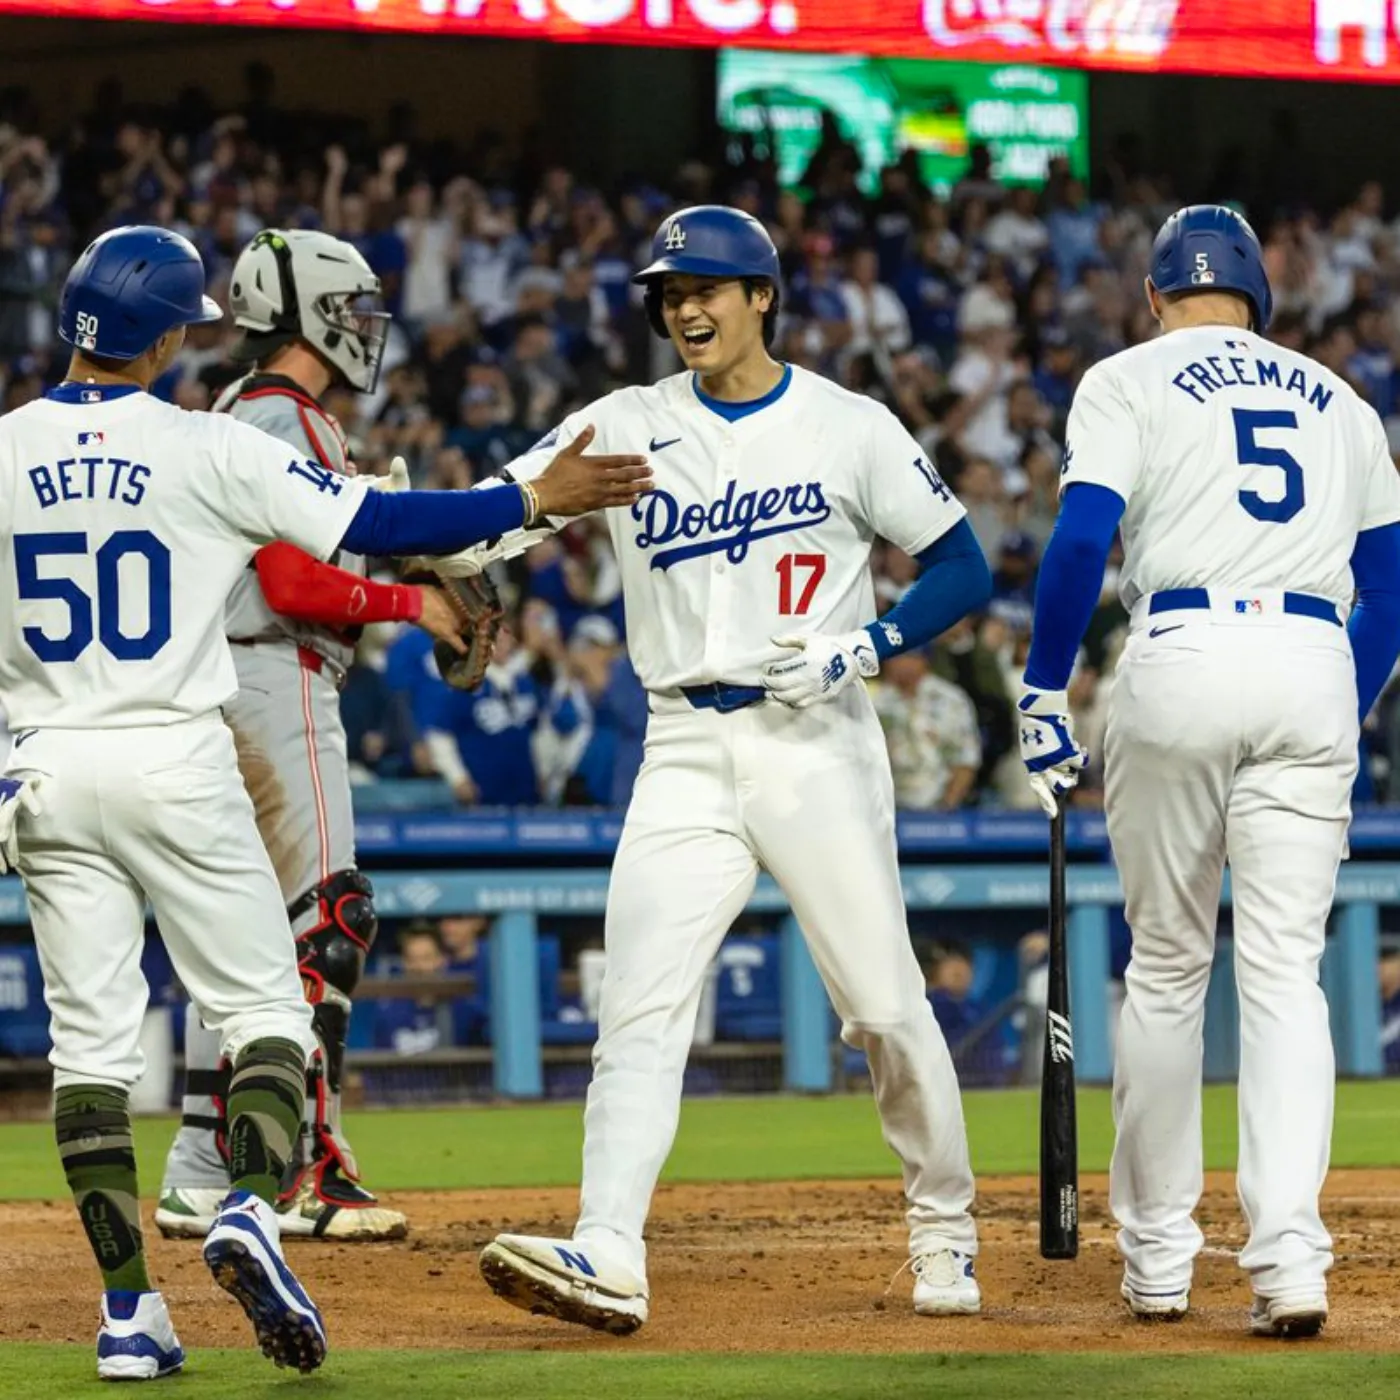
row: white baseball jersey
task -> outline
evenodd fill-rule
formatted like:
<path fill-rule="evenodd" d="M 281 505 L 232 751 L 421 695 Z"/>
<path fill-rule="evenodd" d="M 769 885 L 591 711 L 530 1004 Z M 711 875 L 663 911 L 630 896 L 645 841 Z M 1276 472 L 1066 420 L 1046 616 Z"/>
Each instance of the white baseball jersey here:
<path fill-rule="evenodd" d="M 238 688 L 223 628 L 226 599 L 256 548 L 281 537 L 323 560 L 334 552 L 362 500 L 365 485 L 331 474 L 264 433 L 225 416 L 185 412 L 126 386 L 67 386 L 0 419 L 0 694 L 15 731 L 33 727 L 98 728 L 166 724 L 210 712 Z"/>
<path fill-rule="evenodd" d="M 1109 487 L 1128 503 L 1122 522 L 1125 562 L 1120 586 L 1125 606 L 1152 592 L 1181 587 L 1282 588 L 1350 604 L 1353 588 L 1349 562 L 1358 532 L 1400 520 L 1400 485 L 1379 417 L 1346 383 L 1319 363 L 1242 329 L 1214 326 L 1177 330 L 1099 362 L 1084 375 L 1069 415 L 1062 489 L 1079 481 Z"/>
<path fill-rule="evenodd" d="M 649 456 L 656 488 L 631 509 L 605 513 L 623 577 L 630 654 L 643 685 L 653 692 L 712 682 L 757 686 L 763 666 L 775 658 L 774 634 L 846 633 L 866 625 L 877 616 L 868 559 L 876 535 L 917 554 L 953 527 L 965 514 L 916 443 L 885 407 L 797 367 L 765 407 L 731 423 L 699 398 L 693 374 L 685 371 L 651 386 L 624 388 L 576 413 L 507 470 L 519 480 L 535 476 L 588 424 L 597 430 L 589 453 L 639 453 Z"/>

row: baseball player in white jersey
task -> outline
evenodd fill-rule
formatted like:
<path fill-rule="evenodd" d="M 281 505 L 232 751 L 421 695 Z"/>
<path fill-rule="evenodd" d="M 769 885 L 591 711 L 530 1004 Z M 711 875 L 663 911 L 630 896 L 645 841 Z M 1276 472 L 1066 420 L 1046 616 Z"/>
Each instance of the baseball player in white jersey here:
<path fill-rule="evenodd" d="M 183 413 L 145 392 L 178 354 L 187 324 L 218 319 L 195 248 L 167 230 L 135 226 L 104 234 L 73 265 L 59 309 L 60 335 L 75 348 L 65 383 L 0 422 L 0 693 L 16 737 L 0 792 L 0 873 L 17 868 L 24 881 L 51 1013 L 57 1140 L 71 1191 L 105 1282 L 97 1350 L 101 1377 L 145 1380 L 178 1371 L 184 1358 L 161 1295 L 151 1287 L 142 1240 L 127 1091 L 143 1069 L 138 1040 L 147 992 L 140 969 L 145 903 L 150 900 L 180 979 L 231 1064 L 227 1108 L 230 1188 L 203 1246 L 214 1279 L 246 1309 L 262 1350 L 280 1364 L 315 1369 L 327 1351 L 321 1315 L 282 1259 L 274 1197 L 299 1135 L 307 1062 L 316 1045 L 282 896 L 258 832 L 221 709 L 238 687 L 222 624 L 228 593 L 258 547 L 283 536 L 320 560 L 338 551 L 441 554 L 527 523 L 561 491 L 574 512 L 633 500 L 646 483 L 641 470 L 573 459 L 550 471 L 556 482 L 507 491 L 386 495 L 347 480 L 233 417 Z"/>
<path fill-rule="evenodd" d="M 706 205 L 672 214 L 657 232 L 643 282 L 652 326 L 674 342 L 688 369 L 651 387 L 622 389 L 574 415 L 507 473 L 531 478 L 553 444 L 592 429 L 606 450 L 649 451 L 657 487 L 641 508 L 609 517 L 623 581 L 630 654 L 650 698 L 646 751 L 612 873 L 606 919 L 606 969 L 586 1116 L 581 1211 L 572 1240 L 500 1235 L 481 1255 L 488 1284 L 513 1305 L 620 1334 L 646 1322 L 649 1295 L 643 1232 L 655 1184 L 673 1140 L 704 971 L 765 867 L 789 898 L 842 1023 L 845 1042 L 866 1051 L 886 1140 L 902 1161 L 917 1310 L 931 1315 L 978 1312 L 973 1191 L 958 1085 L 910 944 L 895 848 L 893 787 L 881 728 L 861 678 L 877 673 L 883 657 L 926 642 L 989 595 L 989 572 L 959 506 L 908 434 L 885 408 L 767 354 L 779 294 L 777 255 L 763 225 L 734 209 Z M 878 535 L 919 556 L 925 572 L 903 602 L 877 625 L 868 556 Z"/>
<path fill-rule="evenodd" d="M 352 996 L 378 929 L 369 881 L 356 870 L 348 763 L 338 700 L 360 625 L 384 621 L 410 620 L 444 639 L 459 631 L 452 609 L 436 588 L 369 581 L 362 559 L 342 551 L 327 565 L 282 541 L 264 547 L 238 581 L 228 604 L 228 626 L 240 691 L 224 710 L 238 749 L 240 765 L 297 936 L 298 958 L 320 1048 L 311 1067 L 307 1115 L 297 1159 L 279 1202 L 283 1234 L 354 1241 L 399 1238 L 407 1231 L 406 1217 L 382 1206 L 363 1186 L 340 1120 L 341 1081 Z M 337 382 L 368 393 L 375 387 L 387 317 L 378 310 L 379 281 L 353 246 L 316 230 L 268 230 L 256 236 L 235 263 L 230 286 L 231 311 L 241 332 L 233 356 L 256 367 L 224 393 L 216 407 L 281 439 L 331 472 L 353 472 L 342 432 L 318 400 Z M 182 1125 L 168 1158 L 156 1223 L 167 1236 L 203 1237 L 228 1187 L 222 1116 L 228 1067 L 219 1063 L 218 1037 L 194 1016 L 186 1017 L 186 1082 Z"/>
<path fill-rule="evenodd" d="M 1223 206 L 1191 206 L 1166 221 L 1155 242 L 1147 296 L 1165 334 L 1093 366 L 1080 385 L 1069 416 L 1061 513 L 1042 565 L 1020 717 L 1022 754 L 1047 811 L 1072 788 L 1085 756 L 1073 739 L 1064 688 L 1100 586 L 1103 564 L 1120 522 L 1125 553 L 1121 587 L 1132 630 L 1113 684 L 1105 744 L 1107 822 L 1134 940 L 1117 1047 L 1110 1196 L 1125 1264 L 1122 1293 L 1133 1314 L 1153 1320 L 1184 1317 L 1201 1233 L 1192 1216 L 1202 1187 L 1201 1094 L 1202 1028 L 1224 867 L 1229 862 L 1241 1026 L 1239 1191 L 1250 1233 L 1239 1259 L 1253 1286 L 1252 1330 L 1260 1335 L 1314 1336 L 1325 1324 L 1331 1241 L 1318 1212 L 1332 1126 L 1334 1065 L 1326 1002 L 1317 978 L 1336 873 L 1345 851 L 1360 720 L 1375 700 L 1400 645 L 1400 488 L 1378 415 L 1324 366 L 1263 339 L 1273 304 L 1256 237 L 1242 218 Z"/>

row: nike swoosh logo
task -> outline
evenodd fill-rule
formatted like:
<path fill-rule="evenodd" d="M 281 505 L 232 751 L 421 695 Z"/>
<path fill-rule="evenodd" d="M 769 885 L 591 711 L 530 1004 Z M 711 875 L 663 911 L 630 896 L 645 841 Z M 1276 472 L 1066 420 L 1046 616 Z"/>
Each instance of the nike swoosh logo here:
<path fill-rule="evenodd" d="M 1186 624 L 1177 624 L 1172 626 L 1151 628 L 1149 632 L 1149 637 L 1154 638 L 1158 637 L 1182 628 Z"/>
<path fill-rule="evenodd" d="M 649 452 L 658 452 L 680 441 L 680 437 L 662 441 L 652 438 L 649 447 Z"/>
<path fill-rule="evenodd" d="M 13 747 L 17 748 L 35 734 L 38 730 L 30 729 L 15 735 L 13 742 Z"/>

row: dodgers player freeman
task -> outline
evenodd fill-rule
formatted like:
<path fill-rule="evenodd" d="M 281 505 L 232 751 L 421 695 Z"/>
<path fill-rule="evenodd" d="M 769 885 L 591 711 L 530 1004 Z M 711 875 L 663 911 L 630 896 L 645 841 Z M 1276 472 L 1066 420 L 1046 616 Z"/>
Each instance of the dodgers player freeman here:
<path fill-rule="evenodd" d="M 51 1013 L 57 1141 L 70 1188 L 104 1280 L 97 1368 L 104 1379 L 150 1379 L 180 1369 L 184 1354 L 145 1264 L 127 1092 L 143 1070 L 137 1041 L 148 993 L 140 969 L 145 903 L 149 898 L 179 977 L 231 1064 L 227 1109 L 230 1186 L 203 1247 L 213 1278 L 245 1308 L 262 1350 L 280 1364 L 311 1370 L 325 1358 L 326 1334 L 319 1312 L 282 1259 L 274 1200 L 300 1129 L 307 1060 L 316 1045 L 284 903 L 219 709 L 238 688 L 223 628 L 225 599 L 259 546 L 283 537 L 319 560 L 336 552 L 441 554 L 523 525 L 562 494 L 570 513 L 633 500 L 648 485 L 645 468 L 566 459 L 530 490 L 386 494 L 341 477 L 232 416 L 185 413 L 150 396 L 149 386 L 179 354 L 186 324 L 219 320 L 194 246 L 162 228 L 129 226 L 102 235 L 73 265 L 59 307 L 60 334 L 74 349 L 65 383 L 0 422 L 0 695 L 16 736 L 0 794 L 0 873 L 17 867 L 25 886 Z"/>
<path fill-rule="evenodd" d="M 1193 206 L 1170 217 L 1156 237 L 1146 295 L 1165 335 L 1096 364 L 1083 378 L 1069 416 L 1061 513 L 1043 559 L 1020 717 L 1022 754 L 1047 812 L 1073 787 L 1086 756 L 1073 737 L 1064 687 L 1098 594 L 1106 556 L 1121 522 L 1125 555 L 1120 585 L 1132 628 L 1112 689 L 1105 745 L 1107 822 L 1134 939 L 1117 1046 L 1110 1198 L 1125 1266 L 1121 1292 L 1133 1314 L 1150 1320 L 1184 1317 L 1201 1233 L 1192 1216 L 1202 1188 L 1201 1095 L 1202 1032 L 1224 864 L 1230 862 L 1241 1029 L 1239 1191 L 1250 1233 L 1240 1258 L 1254 1293 L 1249 1327 L 1258 1335 L 1315 1336 L 1326 1321 L 1331 1241 L 1318 1212 L 1333 1119 L 1334 1066 L 1327 1005 L 1317 977 L 1337 869 L 1345 851 L 1359 732 L 1400 648 L 1400 484 L 1377 413 L 1326 367 L 1264 339 L 1273 303 L 1257 240 L 1245 220 L 1224 206 Z"/>
<path fill-rule="evenodd" d="M 532 478 L 554 445 L 592 427 L 605 450 L 650 452 L 657 488 L 642 504 L 608 518 L 623 580 L 631 656 L 650 700 L 645 754 L 614 865 L 605 922 L 606 967 L 586 1117 L 581 1212 L 572 1240 L 501 1234 L 480 1256 L 488 1285 L 514 1305 L 621 1335 L 646 1322 L 649 1296 L 643 1231 L 656 1181 L 673 1141 L 704 971 L 765 867 L 790 899 L 850 1044 L 866 1051 L 886 1140 L 902 1160 L 917 1311 L 934 1315 L 978 1312 L 972 1179 L 956 1078 L 910 943 L 896 858 L 892 780 L 881 728 L 861 678 L 876 674 L 883 658 L 928 641 L 990 595 L 990 575 L 961 508 L 906 431 L 883 406 L 768 356 L 779 295 L 778 255 L 762 224 L 735 209 L 703 205 L 671 215 L 655 234 L 652 263 L 639 274 L 652 327 L 675 343 L 687 370 L 650 387 L 624 388 L 574 415 L 507 472 Z M 868 557 L 877 534 L 918 556 L 924 573 L 902 602 L 877 624 Z"/>

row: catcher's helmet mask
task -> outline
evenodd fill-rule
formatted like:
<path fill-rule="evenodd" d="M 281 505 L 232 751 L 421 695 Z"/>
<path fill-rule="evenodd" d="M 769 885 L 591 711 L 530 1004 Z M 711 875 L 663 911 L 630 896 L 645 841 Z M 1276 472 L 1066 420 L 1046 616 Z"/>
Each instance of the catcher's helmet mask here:
<path fill-rule="evenodd" d="M 278 230 L 264 230 L 254 238 L 236 262 L 229 294 L 240 334 L 230 354 L 237 363 L 261 363 L 285 345 L 300 341 L 320 357 L 345 383 L 363 392 L 372 392 L 377 383 L 390 317 L 379 301 L 380 282 L 353 247 L 325 234 L 297 231 L 290 235 Z M 330 281 L 345 284 L 308 297 L 298 282 L 296 238 L 308 272 L 322 272 Z M 266 285 L 266 256 L 270 252 L 277 281 L 276 293 Z M 256 294 L 261 303 L 255 311 L 250 303 Z"/>

